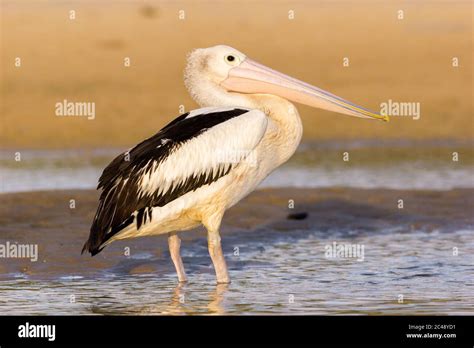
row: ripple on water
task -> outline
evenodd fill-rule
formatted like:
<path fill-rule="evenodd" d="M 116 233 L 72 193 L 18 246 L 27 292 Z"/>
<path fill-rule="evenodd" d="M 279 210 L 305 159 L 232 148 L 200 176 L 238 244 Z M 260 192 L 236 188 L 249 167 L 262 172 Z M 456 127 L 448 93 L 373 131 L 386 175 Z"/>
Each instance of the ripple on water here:
<path fill-rule="evenodd" d="M 213 272 L 209 262 L 204 260 L 205 251 L 198 248 L 196 253 L 187 253 L 185 263 L 190 274 L 191 283 L 176 285 L 175 276 L 171 268 L 159 276 L 153 273 L 135 274 L 108 273 L 94 279 L 71 275 L 52 280 L 31 281 L 26 277 L 2 281 L 0 304 L 3 313 L 16 314 L 140 314 L 144 315 L 163 314 L 177 315 L 198 314 L 422 314 L 474 314 L 473 282 L 474 246 L 470 229 L 449 233 L 430 233 L 426 232 L 365 234 L 333 238 L 321 238 L 321 233 L 298 234 L 297 238 L 287 236 L 283 238 L 273 237 L 274 243 L 265 242 L 265 249 L 261 248 L 259 237 L 245 237 L 245 243 L 238 235 L 230 236 L 243 245 L 238 256 L 228 255 L 233 284 L 215 286 Z M 325 247 L 333 242 L 364 245 L 364 261 L 352 259 L 329 259 L 325 257 Z M 453 247 L 459 247 L 460 255 L 454 256 Z"/>

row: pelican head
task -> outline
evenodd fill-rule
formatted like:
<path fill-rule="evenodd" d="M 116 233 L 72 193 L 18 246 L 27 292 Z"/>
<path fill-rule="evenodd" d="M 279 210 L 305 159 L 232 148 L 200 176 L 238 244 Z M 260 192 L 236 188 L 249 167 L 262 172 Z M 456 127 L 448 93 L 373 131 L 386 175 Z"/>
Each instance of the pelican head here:
<path fill-rule="evenodd" d="M 202 106 L 222 106 L 226 105 L 252 107 L 251 97 L 258 95 L 274 95 L 289 101 L 356 117 L 388 121 L 388 117 L 380 115 L 321 89 L 271 69 L 254 61 L 241 52 L 231 47 L 223 45 L 194 50 L 190 53 L 185 71 L 185 84 L 194 100 Z"/>

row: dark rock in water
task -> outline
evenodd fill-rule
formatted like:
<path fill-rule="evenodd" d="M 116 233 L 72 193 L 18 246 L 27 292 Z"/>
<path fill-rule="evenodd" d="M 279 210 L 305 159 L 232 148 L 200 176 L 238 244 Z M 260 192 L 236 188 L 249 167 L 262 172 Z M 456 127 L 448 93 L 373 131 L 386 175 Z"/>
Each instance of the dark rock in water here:
<path fill-rule="evenodd" d="M 302 238 L 314 232 L 321 238 L 354 237 L 396 230 L 405 233 L 420 231 L 438 231 L 447 233 L 472 228 L 474 221 L 472 210 L 474 203 L 474 189 L 457 189 L 446 191 L 334 188 L 310 189 L 282 188 L 257 190 L 226 213 L 221 231 L 224 248 L 231 254 L 237 245 L 244 253 L 251 250 L 266 251 L 259 246 L 271 245 L 284 237 Z M 33 262 L 28 258 L 0 259 L 0 279 L 8 278 L 19 272 L 31 279 L 43 279 L 66 275 L 96 277 L 107 272 L 117 275 L 174 273 L 173 266 L 168 256 L 168 248 L 166 235 L 145 237 L 114 242 L 95 257 L 81 255 L 80 251 L 87 237 L 97 206 L 99 192 L 94 190 L 59 190 L 53 191 L 10 193 L 0 195 L 0 245 L 12 242 L 29 245 L 38 244 L 38 262 Z M 184 249 L 192 253 L 186 261 L 190 269 L 194 263 L 210 265 L 205 230 L 201 227 L 181 234 Z M 290 214 L 286 208 L 289 197 L 297 201 L 302 210 Z M 410 204 L 404 209 L 398 209 L 397 202 L 400 197 Z M 73 197 L 77 203 L 75 209 L 70 209 L 68 201 Z M 125 248 L 131 248 L 131 258 L 124 254 Z M 134 258 L 141 255 L 152 255 L 145 258 Z"/>
<path fill-rule="evenodd" d="M 308 217 L 308 213 L 306 212 L 302 212 L 298 213 L 294 213 L 288 214 L 287 219 L 290 220 L 303 220 L 307 218 Z"/>

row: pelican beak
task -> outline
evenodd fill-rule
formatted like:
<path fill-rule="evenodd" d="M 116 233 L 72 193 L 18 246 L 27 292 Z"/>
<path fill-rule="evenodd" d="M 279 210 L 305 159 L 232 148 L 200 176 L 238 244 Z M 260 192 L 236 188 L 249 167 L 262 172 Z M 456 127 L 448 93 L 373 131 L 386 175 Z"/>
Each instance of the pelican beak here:
<path fill-rule="evenodd" d="M 253 94 L 273 94 L 291 101 L 326 110 L 357 117 L 375 119 L 387 121 L 389 120 L 388 116 L 381 115 L 359 106 L 335 95 L 264 66 L 247 58 L 240 64 L 230 70 L 228 76 L 220 85 L 230 92 L 235 92 Z"/>

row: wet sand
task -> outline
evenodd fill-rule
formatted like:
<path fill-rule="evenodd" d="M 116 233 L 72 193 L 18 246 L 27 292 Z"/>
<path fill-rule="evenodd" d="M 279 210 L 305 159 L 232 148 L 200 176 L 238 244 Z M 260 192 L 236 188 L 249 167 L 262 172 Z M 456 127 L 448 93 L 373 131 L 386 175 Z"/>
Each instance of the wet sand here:
<path fill-rule="evenodd" d="M 205 234 L 202 229 L 183 233 L 182 255 L 189 282 L 179 285 L 169 255 L 165 236 L 151 237 L 115 242 L 95 257 L 80 255 L 96 206 L 97 192 L 90 190 L 49 191 L 5 194 L 0 195 L 0 243 L 38 243 L 39 257 L 37 262 L 21 259 L 0 259 L 0 312 L 22 315 L 92 314 L 99 315 L 175 315 L 216 314 L 239 315 L 272 314 L 355 315 L 473 314 L 474 215 L 474 189 L 458 189 L 447 191 L 408 191 L 381 189 L 260 189 L 227 212 L 222 230 L 224 251 L 232 280 L 230 285 L 215 285 L 215 276 L 207 250 Z M 363 260 L 353 258 L 333 259 L 325 256 L 325 248 L 335 243 L 362 245 L 365 249 Z M 398 199 L 404 199 L 404 210 L 397 209 Z M 294 200 L 295 209 L 288 209 L 289 200 Z M 76 209 L 69 208 L 71 198 L 75 200 Z M 131 255 L 123 255 L 128 246 Z"/>
<path fill-rule="evenodd" d="M 377 189 L 351 189 L 343 188 L 321 189 L 292 189 L 266 189 L 255 192 L 226 213 L 222 230 L 224 251 L 231 254 L 236 243 L 245 245 L 247 236 L 271 243 L 285 236 L 297 237 L 305 236 L 315 231 L 325 236 L 348 236 L 354 234 L 378 234 L 393 230 L 405 233 L 420 231 L 430 233 L 434 231 L 446 233 L 474 227 L 474 189 L 463 189 L 447 191 L 408 191 Z M 88 277 L 99 277 L 105 273 L 128 274 L 150 273 L 158 275 L 173 272 L 168 257 L 165 236 L 148 237 L 115 242 L 94 258 L 79 253 L 86 239 L 96 206 L 98 195 L 94 190 L 68 190 L 4 194 L 0 196 L 0 244 L 8 241 L 23 244 L 38 244 L 39 258 L 38 262 L 22 259 L 0 259 L 0 277 L 5 279 L 20 274 L 33 278 L 44 279 L 76 275 Z M 184 252 L 192 253 L 192 247 L 206 248 L 204 229 L 198 229 L 182 233 Z M 398 209 L 398 199 L 404 199 L 404 209 Z M 130 247 L 131 257 L 124 256 L 125 247 Z M 288 209 L 290 199 L 294 201 L 294 209 Z M 70 200 L 75 200 L 75 209 L 70 209 Z M 210 260 L 203 260 L 205 264 L 210 265 Z"/>

